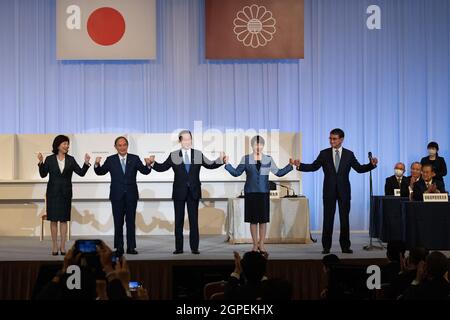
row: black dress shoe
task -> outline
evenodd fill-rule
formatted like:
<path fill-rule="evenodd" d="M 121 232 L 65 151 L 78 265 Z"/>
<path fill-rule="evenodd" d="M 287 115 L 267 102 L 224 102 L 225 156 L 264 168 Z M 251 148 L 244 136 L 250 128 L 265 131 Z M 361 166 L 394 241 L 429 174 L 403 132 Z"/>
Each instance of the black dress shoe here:
<path fill-rule="evenodd" d="M 192 252 L 191 250 L 192 254 L 198 255 L 201 253 L 197 250 L 192 250 Z"/>
<path fill-rule="evenodd" d="M 183 254 L 183 250 L 176 250 L 174 251 L 173 252 L 174 255 L 180 254 Z"/>
<path fill-rule="evenodd" d="M 66 254 L 66 252 L 62 251 L 59 253 L 63 256 L 67 255 Z"/>
<path fill-rule="evenodd" d="M 353 252 L 353 250 L 349 248 L 345 248 L 347 249 L 342 249 L 342 253 L 348 254 L 352 254 Z"/>
<path fill-rule="evenodd" d="M 323 249 L 322 254 L 329 254 L 330 252 L 330 250 L 328 249 Z"/>
<path fill-rule="evenodd" d="M 57 256 L 59 254 L 58 251 L 56 252 L 52 252 L 52 256 Z"/>
<path fill-rule="evenodd" d="M 114 253 L 115 256 L 118 257 L 122 257 L 124 253 L 124 251 L 122 250 L 116 250 Z"/>
<path fill-rule="evenodd" d="M 129 254 L 133 255 L 137 255 L 138 253 L 134 248 L 132 249 L 127 249 L 126 253 Z"/>

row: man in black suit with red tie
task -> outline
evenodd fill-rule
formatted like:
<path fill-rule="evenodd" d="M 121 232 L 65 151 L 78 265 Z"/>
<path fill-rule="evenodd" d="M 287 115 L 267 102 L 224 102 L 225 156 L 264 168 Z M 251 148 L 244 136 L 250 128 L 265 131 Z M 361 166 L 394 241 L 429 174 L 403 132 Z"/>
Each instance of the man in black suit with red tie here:
<path fill-rule="evenodd" d="M 352 168 L 359 173 L 369 172 L 375 168 L 378 162 L 377 158 L 372 158 L 370 163 L 365 165 L 361 165 L 354 156 L 353 152 L 342 147 L 345 135 L 343 130 L 339 129 L 335 129 L 330 132 L 330 137 L 329 137 L 331 148 L 322 150 L 316 160 L 311 164 L 307 164 L 299 163 L 297 170 L 304 172 L 313 172 L 322 168 L 324 173 L 323 196 L 324 213 L 322 241 L 323 249 L 322 253 L 327 254 L 330 252 L 336 207 L 336 202 L 338 203 L 340 220 L 340 244 L 343 253 L 352 253 L 349 232 L 349 219 L 351 196 L 351 188 L 349 178 L 350 169 Z"/>

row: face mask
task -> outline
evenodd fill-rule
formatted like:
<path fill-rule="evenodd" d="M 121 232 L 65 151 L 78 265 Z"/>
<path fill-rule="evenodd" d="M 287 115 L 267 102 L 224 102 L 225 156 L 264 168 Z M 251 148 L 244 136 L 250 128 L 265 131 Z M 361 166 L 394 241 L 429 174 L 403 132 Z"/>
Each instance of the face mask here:
<path fill-rule="evenodd" d="M 437 154 L 437 150 L 435 149 L 428 149 L 428 152 L 430 156 L 435 156 Z"/>
<path fill-rule="evenodd" d="M 399 178 L 403 176 L 403 170 L 397 169 L 395 169 L 395 176 Z"/>

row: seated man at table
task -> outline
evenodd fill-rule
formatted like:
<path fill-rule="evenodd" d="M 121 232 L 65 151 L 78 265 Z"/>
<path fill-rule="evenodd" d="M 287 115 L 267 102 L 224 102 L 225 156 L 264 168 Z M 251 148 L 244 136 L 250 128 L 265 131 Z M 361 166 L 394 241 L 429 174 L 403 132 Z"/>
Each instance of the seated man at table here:
<path fill-rule="evenodd" d="M 422 179 L 415 183 L 413 189 L 412 199 L 415 201 L 423 201 L 423 194 L 428 193 L 444 193 L 445 191 L 444 186 L 442 181 L 434 179 L 435 174 L 433 166 L 430 164 L 426 164 L 422 166 Z"/>
<path fill-rule="evenodd" d="M 413 162 L 411 165 L 410 169 L 411 173 L 411 176 L 407 177 L 406 177 L 408 184 L 408 185 L 409 192 L 408 197 L 411 193 L 412 195 L 414 184 L 421 179 L 421 175 L 422 165 L 420 162 Z"/>
<path fill-rule="evenodd" d="M 408 183 L 408 179 L 404 176 L 405 170 L 405 166 L 401 161 L 395 165 L 394 171 L 395 175 L 386 178 L 385 187 L 385 196 L 394 196 L 396 189 L 400 190 L 400 197 L 409 197 Z"/>

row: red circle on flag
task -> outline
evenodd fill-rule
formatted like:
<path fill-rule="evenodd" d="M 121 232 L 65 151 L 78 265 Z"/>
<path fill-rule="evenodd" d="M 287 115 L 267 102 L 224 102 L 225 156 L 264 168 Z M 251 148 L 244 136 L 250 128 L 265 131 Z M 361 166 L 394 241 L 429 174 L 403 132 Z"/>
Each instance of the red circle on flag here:
<path fill-rule="evenodd" d="M 120 12 L 113 8 L 107 7 L 103 7 L 96 10 L 90 15 L 88 19 L 87 26 L 88 33 L 92 40 L 99 45 L 108 46 L 115 44 L 121 40 L 125 32 L 126 26 L 124 18 Z"/>

